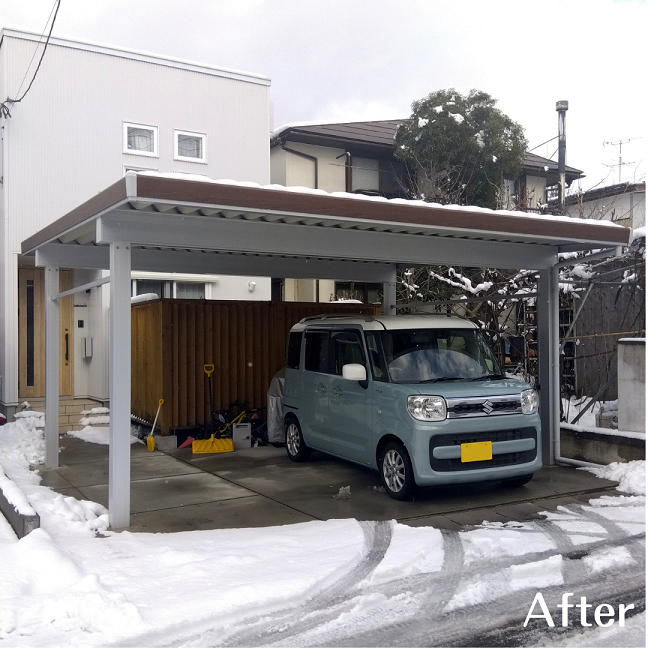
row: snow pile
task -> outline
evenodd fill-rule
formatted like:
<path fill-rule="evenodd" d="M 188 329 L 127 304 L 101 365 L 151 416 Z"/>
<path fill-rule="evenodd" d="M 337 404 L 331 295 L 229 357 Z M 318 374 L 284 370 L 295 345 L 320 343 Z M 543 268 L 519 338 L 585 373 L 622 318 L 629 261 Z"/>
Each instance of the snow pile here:
<path fill-rule="evenodd" d="M 48 532 L 41 528 L 34 531 L 18 542 L 1 543 L 0 564 L 3 577 L 0 583 L 0 639 L 6 639 L 18 633 L 22 640 L 45 627 L 52 645 L 63 645 L 68 643 L 62 639 L 66 633 L 81 630 L 85 632 L 104 632 L 117 635 L 139 629 L 141 622 L 137 608 L 129 602 L 123 594 L 105 588 L 96 574 L 80 565 L 71 553 L 59 546 Z M 37 643 L 44 646 L 42 637 Z"/>
<path fill-rule="evenodd" d="M 368 582 L 374 585 L 407 576 L 437 572 L 441 570 L 444 556 L 442 532 L 437 529 L 411 527 L 394 523 L 392 529 L 392 537 L 390 545 L 383 559 L 370 576 Z"/>
<path fill-rule="evenodd" d="M 464 559 L 466 565 L 500 558 L 504 556 L 517 556 L 532 552 L 541 552 L 555 549 L 555 543 L 540 531 L 535 529 L 532 524 L 514 523 L 484 522 L 481 528 L 461 533 L 461 537 L 464 550 Z"/>
<path fill-rule="evenodd" d="M 82 417 L 79 422 L 80 425 L 88 426 L 95 425 L 99 426 L 106 425 L 110 423 L 110 417 L 107 415 L 100 415 L 96 416 L 92 416 Z"/>
<path fill-rule="evenodd" d="M 17 421 L 0 427 L 0 464 L 7 478 L 12 481 L 41 519 L 41 526 L 52 532 L 59 530 L 67 534 L 72 530 L 94 537 L 94 532 L 106 530 L 108 526 L 108 514 L 104 507 L 93 502 L 79 501 L 72 497 L 66 497 L 40 485 L 40 477 L 37 471 L 30 470 L 30 468 L 43 463 L 45 448 L 43 431 L 38 425 L 45 422 L 42 416 L 20 416 Z M 28 414 L 38 414 L 33 411 Z"/>
<path fill-rule="evenodd" d="M 615 462 L 606 466 L 581 468 L 592 473 L 601 478 L 619 482 L 617 490 L 634 495 L 646 495 L 646 464 L 645 460 L 635 460 L 627 463 Z"/>
<path fill-rule="evenodd" d="M 44 418 L 45 414 L 39 411 L 26 410 L 15 413 L 14 417 L 16 420 L 27 419 L 31 419 L 35 427 L 40 428 L 44 428 Z"/>
<path fill-rule="evenodd" d="M 155 293 L 145 293 L 131 298 L 131 304 L 136 304 L 145 302 L 150 301 L 158 300 L 161 298 Z"/>
<path fill-rule="evenodd" d="M 13 505 L 16 511 L 20 514 L 26 516 L 34 516 L 36 513 L 29 503 L 25 496 L 15 483 L 7 477 L 1 464 L 0 465 L 0 490 L 8 502 Z"/>
<path fill-rule="evenodd" d="M 108 425 L 110 424 L 109 408 L 101 407 L 96 407 L 89 410 L 83 410 L 79 424 L 85 426 L 80 430 L 71 430 L 68 435 L 82 440 L 91 443 L 102 445 L 109 445 L 110 441 L 110 433 Z M 130 444 L 138 442 L 137 433 L 131 428 Z"/>

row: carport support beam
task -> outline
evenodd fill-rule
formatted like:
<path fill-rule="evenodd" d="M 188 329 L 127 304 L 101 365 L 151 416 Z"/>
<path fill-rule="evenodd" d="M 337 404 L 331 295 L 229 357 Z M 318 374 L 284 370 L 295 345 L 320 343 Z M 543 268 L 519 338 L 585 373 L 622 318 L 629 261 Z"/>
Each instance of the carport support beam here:
<path fill-rule="evenodd" d="M 59 464 L 59 302 L 54 298 L 59 292 L 59 267 L 46 266 L 44 271 L 45 277 L 45 464 L 46 468 L 58 468 Z"/>
<path fill-rule="evenodd" d="M 559 269 L 555 268 L 539 271 L 537 311 L 538 351 L 538 369 L 540 393 L 540 414 L 542 426 L 542 452 L 544 465 L 551 465 L 555 464 L 555 441 L 560 432 L 560 395 L 559 306 Z"/>
<path fill-rule="evenodd" d="M 109 382 L 110 416 L 109 477 L 108 499 L 110 524 L 113 529 L 130 527 L 130 431 L 131 379 L 131 256 L 130 243 L 113 241 L 110 245 L 110 316 L 109 359 L 110 373 Z"/>

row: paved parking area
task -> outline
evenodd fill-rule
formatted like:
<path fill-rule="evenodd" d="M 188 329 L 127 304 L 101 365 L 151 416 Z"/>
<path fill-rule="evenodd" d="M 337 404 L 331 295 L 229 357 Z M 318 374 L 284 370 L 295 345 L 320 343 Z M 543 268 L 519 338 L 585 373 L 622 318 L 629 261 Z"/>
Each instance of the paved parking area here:
<path fill-rule="evenodd" d="M 317 453 L 306 463 L 296 464 L 289 460 L 284 449 L 267 446 L 214 455 L 193 455 L 189 448 L 166 453 L 148 451 L 144 445 L 135 443 L 131 453 L 131 531 L 166 532 L 221 528 L 261 527 L 337 518 L 354 518 L 360 520 L 395 520 L 410 525 L 454 529 L 483 522 L 532 519 L 539 511 L 554 510 L 560 505 L 592 499 L 614 489 L 616 483 L 600 479 L 587 472 L 564 466 L 545 467 L 527 486 L 512 489 L 499 483 L 419 489 L 415 501 L 399 503 L 380 491 L 380 481 L 376 472 Z M 42 471 L 43 483 L 64 495 L 108 505 L 108 447 L 65 436 L 61 440 L 60 468 Z M 351 486 L 351 499 L 338 500 L 333 497 L 344 486 Z"/>

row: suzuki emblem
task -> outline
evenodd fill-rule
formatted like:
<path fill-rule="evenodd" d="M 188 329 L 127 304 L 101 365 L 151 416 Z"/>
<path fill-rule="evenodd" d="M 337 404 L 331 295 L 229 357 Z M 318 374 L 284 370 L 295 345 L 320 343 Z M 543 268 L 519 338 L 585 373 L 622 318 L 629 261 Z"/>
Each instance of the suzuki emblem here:
<path fill-rule="evenodd" d="M 491 401 L 488 400 L 483 403 L 482 408 L 484 412 L 488 415 L 494 410 L 493 405 Z"/>

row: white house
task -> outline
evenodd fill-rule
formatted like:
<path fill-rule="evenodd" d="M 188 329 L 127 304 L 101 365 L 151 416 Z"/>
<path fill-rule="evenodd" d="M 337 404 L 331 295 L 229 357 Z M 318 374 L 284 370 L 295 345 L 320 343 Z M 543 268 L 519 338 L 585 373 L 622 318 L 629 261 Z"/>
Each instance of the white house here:
<path fill-rule="evenodd" d="M 0 117 L 0 224 L 0 407 L 10 414 L 22 400 L 42 398 L 44 386 L 43 334 L 43 272 L 20 254 L 20 242 L 119 180 L 128 169 L 181 173 L 267 184 L 270 178 L 268 145 L 270 80 L 262 76 L 137 52 L 52 37 L 33 85 L 23 101 L 13 103 L 27 88 L 43 48 L 40 35 L 8 29 L 0 31 L 0 98 L 10 113 Z M 107 291 L 100 287 L 61 300 L 61 395 L 106 400 L 108 369 L 104 355 L 108 304 Z M 133 274 L 133 293 L 156 292 L 161 296 L 225 299 L 270 299 L 270 278 L 200 275 L 155 275 Z M 61 271 L 60 290 L 98 279 L 96 271 Z"/>
<path fill-rule="evenodd" d="M 645 226 L 645 181 L 638 183 L 626 182 L 593 189 L 566 197 L 566 212 L 573 217 L 612 221 L 629 228 L 636 229 Z"/>
<path fill-rule="evenodd" d="M 311 123 L 289 124 L 276 129 L 271 136 L 271 181 L 276 184 L 323 189 L 329 192 L 341 191 L 394 198 L 407 198 L 410 190 L 416 186 L 416 174 L 394 156 L 394 136 L 404 119 L 393 120 L 321 124 Z M 507 195 L 502 208 L 540 212 L 548 199 L 547 195 L 559 180 L 557 163 L 527 151 L 520 176 L 506 182 Z M 328 301 L 332 298 L 358 298 L 367 302 L 378 301 L 381 286 L 360 283 L 286 279 L 284 283 L 284 298 L 288 301 Z M 566 167 L 567 184 L 582 176 L 582 172 L 572 167 Z"/>

